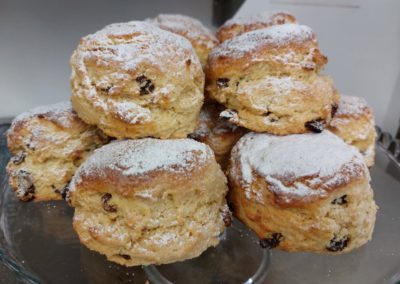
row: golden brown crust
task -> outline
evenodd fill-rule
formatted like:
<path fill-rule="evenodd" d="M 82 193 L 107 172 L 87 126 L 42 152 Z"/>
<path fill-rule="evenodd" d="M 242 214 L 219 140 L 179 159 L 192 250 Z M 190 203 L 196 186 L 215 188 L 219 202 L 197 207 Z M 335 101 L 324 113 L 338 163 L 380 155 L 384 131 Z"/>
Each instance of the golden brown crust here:
<path fill-rule="evenodd" d="M 252 31 L 269 27 L 273 25 L 278 25 L 292 23 L 297 23 L 296 18 L 292 15 L 282 12 L 275 13 L 262 13 L 245 17 L 236 18 L 229 20 L 223 25 L 219 28 L 216 34 L 218 39 L 221 43 L 227 40 L 240 35 L 244 33 Z"/>
<path fill-rule="evenodd" d="M 374 165 L 376 131 L 375 128 L 375 121 L 373 111 L 372 109 L 363 98 L 347 96 L 341 96 L 337 111 L 329 125 L 329 130 L 343 139 L 345 142 L 358 148 L 364 157 L 366 164 L 370 167 Z"/>
<path fill-rule="evenodd" d="M 109 260 L 128 266 L 169 263 L 195 257 L 211 246 L 216 246 L 219 241 L 218 237 L 225 228 L 223 218 L 226 207 L 225 195 L 227 191 L 226 179 L 208 146 L 189 139 L 173 140 L 141 139 L 114 142 L 99 149 L 81 166 L 71 183 L 70 197 L 71 203 L 75 208 L 74 227 L 80 238 L 81 242 L 91 249 L 106 255 Z"/>
<path fill-rule="evenodd" d="M 96 147 L 108 142 L 108 138 L 98 129 L 83 122 L 72 109 L 70 103 L 65 102 L 37 108 L 16 117 L 7 133 L 8 146 L 13 156 L 7 167 L 7 171 L 10 177 L 10 185 L 22 201 L 28 201 L 33 199 L 36 201 L 56 199 L 61 199 L 76 169 Z"/>
<path fill-rule="evenodd" d="M 336 253 L 347 252 L 366 243 L 371 237 L 375 221 L 376 206 L 373 200 L 373 193 L 369 185 L 369 172 L 360 154 L 328 131 L 321 134 L 304 134 L 279 137 L 270 135 L 250 133 L 244 136 L 233 149 L 228 176 L 231 190 L 228 198 L 232 202 L 235 216 L 256 232 L 264 246 L 271 248 L 277 247 L 284 250 L 323 253 Z"/>
<path fill-rule="evenodd" d="M 83 38 L 71 58 L 72 75 L 71 79 L 72 97 L 72 103 L 79 116 L 87 123 L 96 125 L 110 136 L 120 138 L 138 138 L 151 136 L 161 138 L 182 138 L 193 131 L 204 98 L 203 94 L 204 76 L 201 65 L 189 41 L 182 37 L 160 29 L 149 23 L 141 22 L 130 22 L 110 25 L 92 35 Z"/>
<path fill-rule="evenodd" d="M 146 20 L 156 25 L 160 28 L 180 35 L 186 38 L 190 41 L 198 56 L 203 67 L 204 67 L 207 61 L 208 55 L 211 50 L 218 44 L 218 41 L 211 31 L 204 26 L 201 22 L 193 18 L 187 16 L 175 14 L 161 14 L 153 19 Z"/>
<path fill-rule="evenodd" d="M 208 66 L 206 70 L 206 95 L 227 107 L 227 113 L 222 114 L 232 123 L 259 132 L 266 132 L 281 135 L 306 132 L 311 130 L 308 124 L 317 123 L 323 125 L 331 120 L 332 106 L 337 104 L 339 97 L 330 78 L 319 74 L 320 69 L 326 64 L 327 59 L 319 50 L 318 44 L 314 34 L 311 29 L 305 26 L 290 24 L 273 26 L 265 29 L 252 31 L 226 41 L 218 47 L 213 50 L 209 57 Z"/>

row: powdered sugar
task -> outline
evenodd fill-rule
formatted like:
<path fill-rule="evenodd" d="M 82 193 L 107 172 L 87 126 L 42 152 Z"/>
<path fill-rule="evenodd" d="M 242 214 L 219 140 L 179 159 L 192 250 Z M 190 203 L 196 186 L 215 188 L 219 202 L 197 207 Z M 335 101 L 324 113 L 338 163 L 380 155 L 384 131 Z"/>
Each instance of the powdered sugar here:
<path fill-rule="evenodd" d="M 263 177 L 270 185 L 270 190 L 277 194 L 282 195 L 286 202 L 307 196 L 324 196 L 330 187 L 347 182 L 360 174 L 360 170 L 367 176 L 368 171 L 359 152 L 354 147 L 346 145 L 342 140 L 328 131 L 318 134 L 303 134 L 283 136 L 276 136 L 265 134 L 250 133 L 243 137 L 234 148 L 240 162 L 240 170 L 248 199 L 257 194 L 248 187 L 253 181 L 255 174 Z"/>
<path fill-rule="evenodd" d="M 212 51 L 211 56 L 216 57 L 226 56 L 233 57 L 241 57 L 256 50 L 262 46 L 269 45 L 279 47 L 286 45 L 293 42 L 301 43 L 310 40 L 315 40 L 313 32 L 309 27 L 303 25 L 291 24 L 286 24 L 284 25 L 277 25 L 249 32 L 233 38 L 222 43 L 222 44 Z"/>
<path fill-rule="evenodd" d="M 249 15 L 235 18 L 228 20 L 223 26 L 223 27 L 235 25 L 251 25 L 256 23 L 260 23 L 266 25 L 271 25 L 279 23 L 296 23 L 296 21 L 293 16 L 291 16 L 288 14 L 280 12 L 261 12 L 263 13 L 253 14 Z"/>
<path fill-rule="evenodd" d="M 122 120 L 131 124 L 135 124 L 141 122 L 146 122 L 151 120 L 151 114 L 150 110 L 142 107 L 132 102 L 122 101 L 124 102 L 108 101 L 110 102 L 112 111 Z"/>
<path fill-rule="evenodd" d="M 23 113 L 17 116 L 13 121 L 11 128 L 13 128 L 16 124 L 28 119 L 30 119 L 36 116 L 41 116 L 45 117 L 49 120 L 55 121 L 61 126 L 67 127 L 71 127 L 72 123 L 71 118 L 77 115 L 73 113 L 72 107 L 69 101 L 64 101 L 55 104 L 40 106 Z"/>
<path fill-rule="evenodd" d="M 339 104 L 338 109 L 335 115 L 338 116 L 349 116 L 358 117 L 362 115 L 365 115 L 366 111 L 370 111 L 370 108 L 364 98 L 352 96 L 346 96 L 342 95 Z"/>
<path fill-rule="evenodd" d="M 148 22 L 155 24 L 161 28 L 181 35 L 193 42 L 200 41 L 204 41 L 208 48 L 212 48 L 217 42 L 217 40 L 213 34 L 199 21 L 193 18 L 187 16 L 176 14 L 159 14 L 156 18 L 152 19 L 147 19 Z"/>
<path fill-rule="evenodd" d="M 193 50 L 189 41 L 182 37 L 158 28 L 151 24 L 145 22 L 131 21 L 133 22 L 112 24 L 93 34 L 87 36 L 83 38 L 79 47 L 80 66 L 84 71 L 84 58 L 97 57 L 98 64 L 106 64 L 110 61 L 117 62 L 122 69 L 129 70 L 135 69 L 141 64 L 148 64 L 156 66 L 166 72 L 172 72 L 166 69 L 172 64 L 185 66 L 185 60 L 190 59 L 196 62 L 197 58 L 191 50 Z M 184 60 L 176 60 L 176 54 L 187 56 Z"/>
<path fill-rule="evenodd" d="M 212 152 L 206 145 L 189 139 L 162 140 L 147 138 L 146 139 L 118 141 L 104 146 L 96 150 L 92 156 L 79 168 L 76 177 L 82 174 L 90 175 L 94 173 L 100 174 L 107 169 L 121 171 L 124 176 L 137 176 L 144 175 L 153 171 L 166 171 L 174 173 L 183 173 L 188 172 L 203 164 L 212 156 Z"/>

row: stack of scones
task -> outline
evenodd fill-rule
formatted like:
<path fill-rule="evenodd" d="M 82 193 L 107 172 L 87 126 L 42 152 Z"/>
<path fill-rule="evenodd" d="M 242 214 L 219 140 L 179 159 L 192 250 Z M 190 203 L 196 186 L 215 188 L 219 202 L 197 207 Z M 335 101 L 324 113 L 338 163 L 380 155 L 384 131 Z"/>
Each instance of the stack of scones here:
<path fill-rule="evenodd" d="M 73 225 L 82 243 L 90 249 L 105 255 L 108 260 L 128 266 L 170 263 L 196 257 L 210 247 L 219 245 L 219 237 L 232 221 L 232 214 L 256 233 L 263 248 L 334 254 L 351 251 L 371 240 L 377 210 L 370 185 L 369 167 L 373 166 L 375 135 L 373 112 L 364 99 L 339 95 L 330 77 L 321 73 L 328 60 L 319 47 L 315 34 L 309 27 L 298 24 L 294 16 L 284 13 L 263 13 L 257 15 L 229 20 L 214 34 L 195 19 L 179 15 L 160 15 L 153 19 L 113 24 L 82 38 L 71 58 L 71 101 L 35 108 L 16 117 L 7 134 L 8 144 L 12 157 L 7 167 L 11 187 L 21 201 L 42 201 L 64 199 L 74 208 Z"/>

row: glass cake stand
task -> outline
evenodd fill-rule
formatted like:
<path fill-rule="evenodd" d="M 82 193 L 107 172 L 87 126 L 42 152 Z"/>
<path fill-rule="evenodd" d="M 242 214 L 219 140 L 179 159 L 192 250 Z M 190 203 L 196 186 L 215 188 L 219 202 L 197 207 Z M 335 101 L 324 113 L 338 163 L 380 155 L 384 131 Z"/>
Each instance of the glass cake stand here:
<path fill-rule="evenodd" d="M 71 224 L 73 210 L 63 202 L 20 203 L 9 188 L 5 168 L 9 158 L 4 135 L 0 136 L 0 261 L 14 272 L 13 282 L 34 283 L 94 283 L 171 283 L 319 283 L 400 283 L 400 226 L 400 158 L 400 145 L 387 134 L 379 132 L 376 163 L 371 172 L 376 201 L 379 207 L 373 240 L 358 250 L 344 255 L 332 256 L 298 253 L 287 253 L 277 250 L 269 251 L 261 248 L 256 237 L 237 220 L 222 236 L 220 244 L 215 248 L 210 248 L 198 258 L 167 265 L 127 268 L 107 261 L 105 257 L 89 250 L 80 244 Z"/>

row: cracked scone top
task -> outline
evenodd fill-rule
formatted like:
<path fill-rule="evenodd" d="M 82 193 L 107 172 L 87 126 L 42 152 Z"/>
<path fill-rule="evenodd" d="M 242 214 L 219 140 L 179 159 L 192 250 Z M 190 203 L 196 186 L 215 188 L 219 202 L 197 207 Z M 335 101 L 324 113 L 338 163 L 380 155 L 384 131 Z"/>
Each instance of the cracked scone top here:
<path fill-rule="evenodd" d="M 83 122 L 73 110 L 69 101 L 38 107 L 17 116 L 13 121 L 7 133 L 7 141 L 12 157 L 7 166 L 11 186 L 15 191 L 18 198 L 23 201 L 61 199 L 67 189 L 68 184 L 77 168 L 92 152 L 96 148 L 108 142 L 108 138 L 98 129 Z"/>
<path fill-rule="evenodd" d="M 277 247 L 289 251 L 305 251 L 321 253 L 331 253 L 346 252 L 365 244 L 371 237 L 375 221 L 376 207 L 369 183 L 370 177 L 368 169 L 357 149 L 344 143 L 341 139 L 328 131 L 318 134 L 311 133 L 282 136 L 252 133 L 241 138 L 232 151 L 230 167 L 228 171 L 229 181 L 232 188 L 230 195 L 235 215 L 257 233 L 265 247 Z"/>
<path fill-rule="evenodd" d="M 168 263 L 196 257 L 209 247 L 218 245 L 218 237 L 225 227 L 224 222 L 229 214 L 224 197 L 227 191 L 226 179 L 208 146 L 190 139 L 170 140 L 160 140 L 147 138 L 138 140 L 128 140 L 114 142 L 99 149 L 80 167 L 71 184 L 70 195 L 71 204 L 75 207 L 74 226 L 82 243 L 91 249 L 106 255 L 109 260 L 128 266 Z"/>
<path fill-rule="evenodd" d="M 184 37 L 190 41 L 197 54 L 202 65 L 205 66 L 208 56 L 209 52 L 218 44 L 218 41 L 213 33 L 208 29 L 198 20 L 187 16 L 176 14 L 161 14 L 153 19 L 148 19 L 147 21 L 156 25 L 160 28 L 180 35 Z"/>
<path fill-rule="evenodd" d="M 309 27 L 295 24 L 283 24 L 248 32 L 226 41 L 213 50 L 210 54 L 206 71 L 206 90 L 208 97 L 215 100 L 224 105 L 228 110 L 221 115 L 233 123 L 258 132 L 266 132 L 281 135 L 296 133 L 302 133 L 315 130 L 314 125 L 319 123 L 323 125 L 331 119 L 332 106 L 338 102 L 338 96 L 329 77 L 320 75 L 319 72 L 327 62 L 327 58 L 321 53 L 314 33 Z"/>
<path fill-rule="evenodd" d="M 255 30 L 266 28 L 274 25 L 278 25 L 291 23 L 295 24 L 297 22 L 294 16 L 287 13 L 281 12 L 264 12 L 262 13 L 234 18 L 229 20 L 222 25 L 218 30 L 216 34 L 218 39 L 221 43 L 227 40 L 240 35 L 244 33 L 249 32 Z"/>
<path fill-rule="evenodd" d="M 149 23 L 132 21 L 127 23 L 112 24 L 95 33 L 82 38 L 71 58 L 72 76 L 71 75 L 72 103 L 79 116 L 87 123 L 96 125 L 108 135 L 118 138 L 137 138 L 150 136 L 160 138 L 183 138 L 194 129 L 203 100 L 203 92 L 204 76 L 201 65 L 189 41 L 180 36 L 161 29 Z"/>
<path fill-rule="evenodd" d="M 343 139 L 345 142 L 358 148 L 363 156 L 367 166 L 371 167 L 374 163 L 375 149 L 375 141 L 376 137 L 375 122 L 373 111 L 364 98 L 352 96 L 346 96 L 342 95 L 336 112 L 329 125 L 329 130 Z"/>

